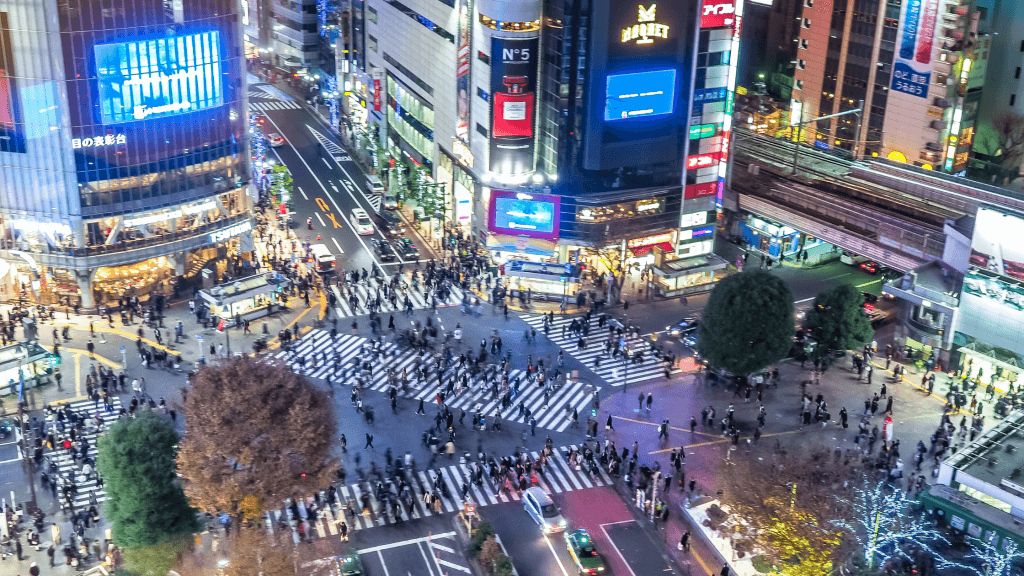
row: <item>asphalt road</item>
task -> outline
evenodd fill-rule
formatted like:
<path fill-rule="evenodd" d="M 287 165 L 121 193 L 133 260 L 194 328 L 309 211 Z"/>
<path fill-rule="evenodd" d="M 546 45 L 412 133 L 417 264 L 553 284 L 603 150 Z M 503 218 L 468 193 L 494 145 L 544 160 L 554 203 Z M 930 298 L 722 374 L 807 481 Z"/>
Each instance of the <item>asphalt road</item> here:
<path fill-rule="evenodd" d="M 452 514 L 408 522 L 403 525 L 385 530 L 368 530 L 355 533 L 349 543 L 342 545 L 342 554 L 349 554 L 358 546 L 357 551 L 367 576 L 404 576 L 409 574 L 419 576 L 451 576 L 470 573 L 470 569 L 452 530 Z"/>
<path fill-rule="evenodd" d="M 372 215 L 374 211 L 364 192 L 365 176 L 348 155 L 342 152 L 341 145 L 322 121 L 305 107 L 259 110 L 268 119 L 263 131 L 282 135 L 285 144 L 268 149 L 268 156 L 289 167 L 294 181 L 295 193 L 293 201 L 296 234 L 302 239 L 316 244 L 318 235 L 338 258 L 338 266 L 347 270 L 369 268 L 373 264 L 382 265 L 370 246 L 370 239 L 385 239 L 376 228 L 373 234 L 364 236 L 357 234 L 351 223 L 351 211 L 358 206 Z M 313 230 L 309 229 L 306 224 L 307 218 L 312 218 Z M 330 143 L 332 151 L 321 144 L 321 139 Z M 254 100 L 255 104 L 275 102 L 268 99 L 258 101 Z M 392 266 L 405 261 L 400 256 Z"/>
<path fill-rule="evenodd" d="M 568 523 L 568 530 L 585 529 L 591 536 L 606 568 L 604 573 L 620 576 L 650 576 L 674 574 L 673 568 L 663 554 L 664 543 L 655 542 L 636 521 L 618 495 L 610 487 L 595 487 L 590 489 L 551 494 L 553 499 Z M 543 535 L 529 515 L 523 509 L 521 503 L 516 502 L 480 509 L 483 519 L 492 524 L 507 550 L 519 574 L 544 574 L 550 576 L 572 576 L 578 572 L 573 560 L 567 550 L 563 534 Z"/>

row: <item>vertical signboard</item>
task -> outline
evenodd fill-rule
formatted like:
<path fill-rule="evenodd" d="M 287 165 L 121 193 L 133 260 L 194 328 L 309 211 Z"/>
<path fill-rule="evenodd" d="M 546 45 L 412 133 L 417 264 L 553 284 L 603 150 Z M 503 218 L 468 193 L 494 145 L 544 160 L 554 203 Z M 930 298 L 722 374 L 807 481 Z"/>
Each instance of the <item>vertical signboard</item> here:
<path fill-rule="evenodd" d="M 472 0 L 459 0 L 458 39 L 456 76 L 457 90 L 457 112 L 456 135 L 463 143 L 469 145 L 470 102 L 471 70 L 471 49 L 472 27 L 471 15 L 473 11 Z"/>
<path fill-rule="evenodd" d="M 0 12 L 0 151 L 25 153 L 26 149 L 16 81 L 14 77 L 14 60 L 7 12 Z"/>
<path fill-rule="evenodd" d="M 938 9 L 938 0 L 907 0 L 902 7 L 902 16 L 897 34 L 898 49 L 894 60 L 892 90 L 920 97 L 927 98 L 931 72 L 931 60 Z"/>
<path fill-rule="evenodd" d="M 373 70 L 373 108 L 375 112 L 380 112 L 382 107 L 382 86 L 383 72 L 380 68 Z"/>
<path fill-rule="evenodd" d="M 524 174 L 533 171 L 535 142 L 534 115 L 536 101 L 537 65 L 539 38 L 522 39 L 502 38 L 494 37 L 491 46 L 491 124 L 489 154 L 489 168 L 491 172 L 506 175 Z"/>

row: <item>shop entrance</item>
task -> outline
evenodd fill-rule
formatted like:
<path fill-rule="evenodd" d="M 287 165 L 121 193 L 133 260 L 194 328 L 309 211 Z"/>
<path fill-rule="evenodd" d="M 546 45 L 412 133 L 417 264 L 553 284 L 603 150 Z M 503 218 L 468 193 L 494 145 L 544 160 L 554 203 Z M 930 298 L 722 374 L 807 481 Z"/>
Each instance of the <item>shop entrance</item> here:
<path fill-rule="evenodd" d="M 958 349 L 960 354 L 958 368 L 958 376 L 976 382 L 980 388 L 985 389 L 990 383 L 999 394 L 1007 394 L 1012 387 L 1016 389 L 1020 376 L 1024 369 L 1021 365 L 1020 358 L 1008 352 L 997 349 L 985 350 L 975 344 L 969 344 Z"/>

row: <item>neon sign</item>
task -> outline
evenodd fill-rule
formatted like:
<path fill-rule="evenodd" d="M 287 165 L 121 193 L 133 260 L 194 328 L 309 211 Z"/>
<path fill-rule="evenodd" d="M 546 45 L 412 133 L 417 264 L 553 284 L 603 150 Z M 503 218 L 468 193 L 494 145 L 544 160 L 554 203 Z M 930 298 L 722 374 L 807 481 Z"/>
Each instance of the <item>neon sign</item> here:
<path fill-rule="evenodd" d="M 638 45 L 652 44 L 655 38 L 660 38 L 667 39 L 670 26 L 655 22 L 657 5 L 656 3 L 645 9 L 643 5 L 638 5 L 638 11 L 637 24 L 623 28 L 621 34 L 621 42 L 624 43 L 634 42 Z"/>
<path fill-rule="evenodd" d="M 98 136 L 93 138 L 72 138 L 72 148 L 75 149 L 101 147 L 126 144 L 126 135 L 122 134 L 115 135 L 110 134 Z"/>
<path fill-rule="evenodd" d="M 229 239 L 233 237 L 249 231 L 252 229 L 251 222 L 247 221 L 213 233 L 209 234 L 209 241 L 212 243 L 218 243 Z"/>
<path fill-rule="evenodd" d="M 690 169 L 710 167 L 717 163 L 718 158 L 718 154 L 711 153 L 707 154 L 701 154 L 688 157 L 687 162 L 687 167 Z"/>

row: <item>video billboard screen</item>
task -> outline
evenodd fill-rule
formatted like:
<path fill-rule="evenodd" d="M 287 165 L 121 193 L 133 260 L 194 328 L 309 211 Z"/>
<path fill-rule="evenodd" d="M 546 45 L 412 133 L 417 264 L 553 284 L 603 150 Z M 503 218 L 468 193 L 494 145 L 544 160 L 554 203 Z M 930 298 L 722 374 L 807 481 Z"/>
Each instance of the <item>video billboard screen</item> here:
<path fill-rule="evenodd" d="M 205 31 L 196 33 L 117 43 L 101 44 L 94 46 L 99 93 L 101 121 L 106 125 L 167 116 L 211 108 L 223 104 L 223 96 L 220 35 L 218 31 Z"/>
<path fill-rule="evenodd" d="M 534 113 L 536 101 L 539 38 L 517 39 L 494 37 L 491 43 L 491 122 L 489 154 L 489 167 L 492 172 L 509 175 L 530 173 L 534 168 Z"/>
<path fill-rule="evenodd" d="M 957 323 L 957 331 L 990 344 L 1019 354 L 1024 353 L 1024 330 L 1019 329 L 1024 323 L 1024 284 L 979 269 L 971 268 L 965 274 Z"/>
<path fill-rule="evenodd" d="M 676 87 L 676 69 L 660 70 L 612 75 L 606 78 L 606 94 L 605 121 L 620 120 L 668 115 L 673 113 Z"/>
<path fill-rule="evenodd" d="M 0 12 L 0 152 L 26 152 L 24 128 L 20 115 L 21 111 L 17 84 L 14 77 L 14 68 L 13 50 L 9 31 L 8 16 L 6 12 Z"/>
<path fill-rule="evenodd" d="M 489 227 L 493 232 L 528 236 L 538 238 L 553 239 L 558 237 L 560 198 L 553 196 L 500 191 L 492 191 L 489 215 Z"/>
<path fill-rule="evenodd" d="M 981 269 L 1020 280 L 1024 280 L 1024 227 L 1024 217 L 986 208 L 980 208 L 977 213 L 971 247 L 970 264 Z"/>

